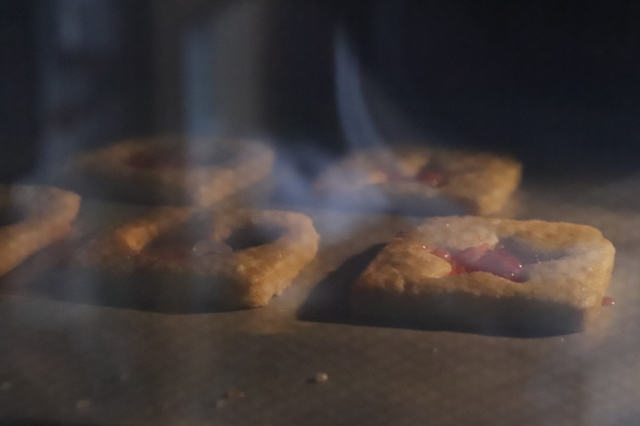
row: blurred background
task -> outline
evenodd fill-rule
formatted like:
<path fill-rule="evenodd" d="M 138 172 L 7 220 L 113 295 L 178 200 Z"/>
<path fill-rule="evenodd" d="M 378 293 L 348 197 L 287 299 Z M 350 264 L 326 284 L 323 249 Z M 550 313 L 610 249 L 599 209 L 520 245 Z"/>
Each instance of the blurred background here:
<path fill-rule="evenodd" d="M 300 167 L 313 173 L 319 166 L 309 158 L 321 153 L 331 156 L 353 147 L 404 140 L 440 145 L 473 147 L 511 153 L 524 161 L 527 176 L 575 179 L 611 177 L 635 171 L 640 164 L 640 3 L 633 1 L 493 1 L 480 3 L 466 0 L 439 2 L 400 0 L 351 1 L 113 0 L 61 0 L 39 1 L 3 0 L 0 4 L 0 171 L 3 180 L 16 180 L 28 175 L 48 176 L 71 152 L 88 149 L 128 137 L 165 133 L 266 136 L 291 152 Z"/>

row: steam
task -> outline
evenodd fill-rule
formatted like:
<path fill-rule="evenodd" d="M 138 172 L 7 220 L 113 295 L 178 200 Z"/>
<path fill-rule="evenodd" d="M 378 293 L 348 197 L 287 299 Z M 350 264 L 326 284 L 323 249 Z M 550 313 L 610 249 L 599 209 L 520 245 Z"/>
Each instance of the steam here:
<path fill-rule="evenodd" d="M 366 78 L 344 27 L 339 24 L 334 33 L 334 55 L 335 97 L 339 120 L 348 151 L 357 151 L 384 147 L 387 140 L 397 135 L 411 133 L 410 126 L 406 125 L 405 120 L 399 119 L 401 115 L 396 107 L 381 92 L 378 85 L 371 79 Z M 388 198 L 374 184 L 356 193 L 350 193 L 347 200 L 344 194 L 331 188 L 339 189 L 344 184 L 349 184 L 357 175 L 357 170 L 332 170 L 330 189 L 324 192 L 321 199 L 315 198 L 311 170 L 323 171 L 338 159 L 311 144 L 299 143 L 304 148 L 299 151 L 283 153 L 278 171 L 282 191 L 286 200 L 295 203 L 311 204 L 324 209 L 343 209 L 348 206 L 363 205 L 379 210 L 385 210 L 390 207 Z M 337 234 L 345 232 L 352 224 L 348 223 L 336 224 L 333 230 Z M 384 156 L 386 161 L 394 162 L 391 152 L 384 152 Z M 381 133 L 378 123 L 383 123 L 386 134 Z M 389 119 L 379 120 L 380 115 Z M 365 87 L 367 93 L 371 96 L 365 96 Z M 367 97 L 372 101 L 367 103 Z M 372 111 L 379 113 L 374 115 Z"/>
<path fill-rule="evenodd" d="M 382 145 L 383 140 L 375 125 L 364 98 L 362 86 L 360 67 L 356 57 L 350 45 L 344 28 L 340 26 L 336 30 L 334 38 L 336 95 L 336 99 L 340 122 L 346 139 L 351 149 L 358 149 L 369 148 Z"/>
<path fill-rule="evenodd" d="M 362 69 L 343 26 L 338 26 L 334 34 L 334 58 L 335 96 L 339 120 L 348 151 L 381 148 L 385 145 L 385 138 L 381 133 L 365 97 L 363 86 L 368 84 L 363 80 Z M 284 153 L 280 157 L 280 163 L 277 169 L 285 201 L 297 204 L 310 204 L 321 209 L 342 210 L 349 206 L 364 204 L 370 207 L 383 210 L 389 208 L 389 202 L 380 189 L 373 185 L 355 194 L 349 194 L 348 199 L 339 191 L 327 190 L 320 199 L 314 195 L 313 180 L 311 168 L 322 172 L 338 159 L 311 144 L 300 143 L 304 148 L 297 152 Z M 352 234 L 359 227 L 354 215 L 335 215 L 323 235 L 324 240 L 337 240 Z M 331 177 L 332 183 L 331 188 L 340 188 L 342 183 L 348 184 L 354 177 L 355 170 L 335 170 Z M 378 95 L 375 100 L 381 100 Z"/>
<path fill-rule="evenodd" d="M 335 32 L 334 39 L 336 98 L 340 123 L 350 149 L 358 149 L 380 147 L 389 142 L 401 141 L 429 140 L 433 139 L 432 134 L 423 126 L 408 118 L 408 115 L 376 79 L 367 74 L 360 64 L 344 27 L 338 26 Z"/>

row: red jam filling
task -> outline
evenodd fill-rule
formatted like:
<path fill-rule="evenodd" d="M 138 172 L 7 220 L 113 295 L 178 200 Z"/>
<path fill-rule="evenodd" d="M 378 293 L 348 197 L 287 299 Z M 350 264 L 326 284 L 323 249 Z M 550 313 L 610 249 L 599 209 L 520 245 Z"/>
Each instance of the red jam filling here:
<path fill-rule="evenodd" d="M 440 187 L 445 184 L 446 180 L 446 174 L 443 172 L 435 169 L 425 168 L 416 174 L 414 179 L 429 186 L 436 188 Z"/>
<path fill-rule="evenodd" d="M 412 176 L 405 173 L 398 169 L 395 169 L 387 171 L 387 179 L 392 182 L 419 182 L 435 188 L 440 187 L 446 183 L 447 179 L 447 174 L 438 168 L 427 166 L 425 166 L 416 174 Z"/>
<path fill-rule="evenodd" d="M 601 303 L 602 306 L 612 306 L 616 303 L 614 298 L 608 296 L 604 296 Z"/>
<path fill-rule="evenodd" d="M 450 275 L 454 275 L 481 271 L 491 273 L 497 276 L 517 282 L 524 282 L 523 269 L 523 264 L 517 257 L 502 248 L 492 249 L 487 244 L 469 248 L 457 252 L 451 253 L 443 249 L 436 249 L 432 250 L 433 254 L 449 262 L 453 266 Z"/>
<path fill-rule="evenodd" d="M 458 251 L 450 252 L 444 249 L 423 246 L 427 250 L 450 263 L 452 268 L 450 275 L 454 275 L 481 271 L 491 273 L 497 276 L 517 282 L 523 282 L 527 280 L 524 266 L 541 262 L 559 259 L 565 256 L 564 251 L 539 251 L 525 242 L 514 238 L 506 238 L 501 240 L 493 249 L 488 244 L 484 244 Z M 616 303 L 607 301 L 603 299 L 603 303 Z"/>

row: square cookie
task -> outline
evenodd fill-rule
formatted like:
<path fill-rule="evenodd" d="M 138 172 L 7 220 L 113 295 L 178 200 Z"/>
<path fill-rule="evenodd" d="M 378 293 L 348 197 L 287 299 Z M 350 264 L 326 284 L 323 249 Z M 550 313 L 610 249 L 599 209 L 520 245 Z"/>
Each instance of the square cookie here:
<path fill-rule="evenodd" d="M 148 215 L 113 228 L 89 242 L 78 254 L 77 263 L 81 266 L 100 273 L 111 274 L 126 280 L 133 278 L 133 285 L 141 285 L 151 302 L 169 294 L 178 303 L 210 304 L 220 309 L 252 308 L 266 305 L 272 297 L 280 294 L 288 287 L 304 266 L 315 258 L 319 237 L 310 218 L 300 213 L 269 210 L 240 210 L 215 212 L 181 207 L 157 208 Z"/>
<path fill-rule="evenodd" d="M 376 323 L 397 324 L 419 327 L 439 327 L 477 331 L 492 334 L 514 333 L 551 334 L 582 330 L 598 312 L 609 283 L 615 255 L 615 248 L 597 229 L 582 225 L 536 221 L 521 221 L 472 217 L 442 217 L 428 220 L 391 241 L 358 278 L 352 290 L 352 309 L 357 316 Z"/>
<path fill-rule="evenodd" d="M 240 192 L 265 179 L 270 175 L 274 161 L 274 151 L 264 143 L 256 140 L 226 139 L 201 140 L 176 137 L 159 137 L 144 139 L 128 140 L 79 156 L 73 163 L 70 179 L 77 180 L 78 174 L 90 180 L 81 184 L 90 191 L 134 202 L 180 205 L 209 206 Z"/>
<path fill-rule="evenodd" d="M 0 186 L 0 210 L 3 216 L 0 226 L 0 277 L 15 268 L 27 258 L 57 240 L 62 238 L 70 232 L 72 223 L 78 214 L 80 206 L 80 198 L 77 194 L 67 191 L 52 187 L 14 184 Z"/>
<path fill-rule="evenodd" d="M 395 146 L 354 152 L 326 169 L 318 178 L 314 185 L 316 191 L 330 202 L 367 208 L 407 210 L 439 214 L 453 214 L 462 213 L 482 215 L 492 215 L 501 211 L 520 182 L 522 164 L 511 158 L 488 153 L 438 149 L 418 146 Z"/>

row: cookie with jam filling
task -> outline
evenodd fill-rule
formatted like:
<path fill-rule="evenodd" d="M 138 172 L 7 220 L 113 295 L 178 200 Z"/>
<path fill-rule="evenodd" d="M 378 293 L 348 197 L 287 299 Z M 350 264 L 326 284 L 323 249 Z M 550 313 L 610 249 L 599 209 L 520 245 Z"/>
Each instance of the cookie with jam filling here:
<path fill-rule="evenodd" d="M 274 161 L 274 151 L 264 143 L 256 140 L 228 139 L 199 140 L 176 137 L 160 137 L 156 138 L 126 140 L 96 151 L 83 154 L 74 162 L 72 176 L 77 181 L 77 173 L 90 180 L 82 185 L 90 191 L 134 202 L 179 205 L 209 206 L 240 192 L 265 179 L 270 175 Z"/>
<path fill-rule="evenodd" d="M 458 328 L 490 333 L 561 333 L 581 330 L 597 315 L 611 276 L 615 252 L 613 245 L 595 228 L 583 225 L 545 222 L 536 220 L 520 221 L 466 216 L 433 218 L 392 240 L 359 277 L 352 290 L 353 309 L 355 314 L 375 322 L 397 323 L 420 327 Z"/>
<path fill-rule="evenodd" d="M 321 195 L 336 203 L 361 207 L 386 208 L 454 214 L 462 213 L 486 216 L 496 214 L 503 209 L 520 183 L 521 164 L 512 158 L 483 152 L 435 149 L 417 146 L 395 146 L 354 152 L 326 169 L 315 182 L 315 189 Z"/>

